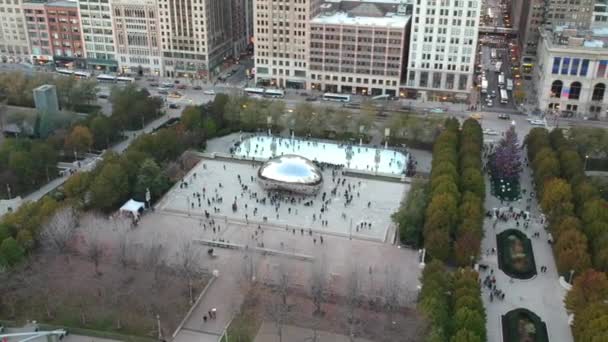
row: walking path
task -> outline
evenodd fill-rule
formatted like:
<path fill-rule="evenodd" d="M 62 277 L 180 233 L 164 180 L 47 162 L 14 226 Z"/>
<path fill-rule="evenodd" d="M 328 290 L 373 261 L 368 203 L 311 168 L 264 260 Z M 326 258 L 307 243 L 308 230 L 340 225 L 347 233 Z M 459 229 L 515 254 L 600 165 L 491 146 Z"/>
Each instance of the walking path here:
<path fill-rule="evenodd" d="M 521 223 L 518 227 L 514 219 L 506 221 L 499 220 L 493 229 L 494 218 L 486 218 L 484 222 L 485 235 L 481 245 L 482 257 L 480 263 L 489 266 L 488 270 L 479 274 L 483 279 L 487 276 L 492 268 L 496 281 L 496 288 L 503 291 L 505 295 L 504 300 L 495 299 L 490 301 L 490 291 L 484 286 L 482 296 L 487 315 L 488 341 L 503 341 L 501 317 L 510 311 L 519 308 L 525 308 L 537 314 L 547 325 L 548 337 L 551 342 L 572 342 L 573 338 L 564 304 L 564 299 L 567 291 L 559 284 L 559 279 L 551 246 L 548 242 L 548 233 L 541 222 L 537 199 L 533 197 L 528 204 L 527 199 L 533 190 L 531 172 L 528 167 L 524 167 L 521 177 L 521 189 L 528 189 L 521 200 L 504 204 L 490 193 L 490 179 L 486 176 L 486 196 L 485 207 L 486 211 L 497 208 L 513 206 L 515 211 L 524 210 L 529 203 L 532 218 L 527 229 Z M 518 229 L 528 236 L 531 240 L 538 274 L 530 279 L 524 280 L 512 279 L 498 268 L 497 254 L 491 252 L 493 248 L 497 248 L 496 235 L 507 229 Z M 548 267 L 546 272 L 540 272 L 540 266 Z M 533 233 L 539 233 L 541 237 L 533 237 Z"/>

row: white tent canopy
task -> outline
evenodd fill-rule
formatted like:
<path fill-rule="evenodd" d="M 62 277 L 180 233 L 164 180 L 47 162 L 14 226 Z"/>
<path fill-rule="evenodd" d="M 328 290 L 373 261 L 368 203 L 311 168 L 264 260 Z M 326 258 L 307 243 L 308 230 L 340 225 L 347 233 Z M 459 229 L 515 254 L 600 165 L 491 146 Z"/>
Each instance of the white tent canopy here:
<path fill-rule="evenodd" d="M 145 203 L 143 202 L 139 202 L 132 199 L 131 199 L 125 203 L 120 209 L 120 212 L 123 213 L 127 212 L 132 214 L 135 218 L 139 217 L 140 211 L 142 211 L 145 207 Z"/>

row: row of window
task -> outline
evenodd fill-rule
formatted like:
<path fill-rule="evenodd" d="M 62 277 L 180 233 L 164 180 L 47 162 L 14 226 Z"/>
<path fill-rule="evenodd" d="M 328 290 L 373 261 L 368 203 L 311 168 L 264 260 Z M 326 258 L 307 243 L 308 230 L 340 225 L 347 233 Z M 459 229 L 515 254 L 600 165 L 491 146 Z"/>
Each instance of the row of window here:
<path fill-rule="evenodd" d="M 339 77 L 336 75 L 331 75 L 311 74 L 311 79 L 320 81 L 324 80 L 327 81 L 337 81 L 340 79 L 341 82 L 347 83 L 367 84 L 378 85 L 397 86 L 397 80 L 372 79 L 364 78 L 359 77 L 343 76 Z"/>
<path fill-rule="evenodd" d="M 570 100 L 579 100 L 580 98 L 582 86 L 580 82 L 572 82 L 569 87 L 564 87 L 562 80 L 557 80 L 552 83 L 550 93 L 550 98 L 562 98 Z M 594 86 L 591 101 L 603 101 L 606 88 L 605 83 L 599 83 Z"/>
<path fill-rule="evenodd" d="M 552 70 L 552 74 L 558 74 L 576 76 L 587 76 L 589 65 L 590 60 L 586 59 L 574 58 L 564 57 L 563 59 L 560 57 L 554 57 L 553 62 Z M 604 72 L 606 67 L 606 64 L 604 64 Z"/>

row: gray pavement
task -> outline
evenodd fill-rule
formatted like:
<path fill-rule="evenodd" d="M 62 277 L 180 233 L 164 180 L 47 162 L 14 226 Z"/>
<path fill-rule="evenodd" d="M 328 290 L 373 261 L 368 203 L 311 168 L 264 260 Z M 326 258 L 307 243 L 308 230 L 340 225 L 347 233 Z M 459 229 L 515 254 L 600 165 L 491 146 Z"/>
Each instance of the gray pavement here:
<path fill-rule="evenodd" d="M 484 228 L 486 233 L 482 242 L 482 255 L 480 263 L 485 264 L 494 270 L 494 275 L 496 279 L 496 288 L 502 290 L 505 294 L 505 300 L 495 299 L 491 302 L 489 291 L 485 287 L 482 296 L 487 316 L 488 341 L 502 341 L 502 333 L 501 316 L 514 309 L 525 308 L 536 313 L 547 325 L 549 340 L 553 342 L 570 342 L 574 340 L 568 323 L 568 317 L 563 302 L 567 291 L 560 284 L 551 246 L 548 242 L 548 234 L 540 220 L 540 212 L 536 202 L 536 198 L 532 198 L 530 212 L 532 216 L 528 229 L 517 227 L 513 218 L 507 222 L 499 221 L 494 229 L 493 225 L 494 219 L 486 218 L 484 222 Z M 532 241 L 533 251 L 537 268 L 545 266 L 549 269 L 544 274 L 537 270 L 538 274 L 533 278 L 526 280 L 511 279 L 499 269 L 496 254 L 486 252 L 496 247 L 496 235 L 506 229 L 518 229 L 527 235 Z M 490 179 L 486 176 L 486 195 L 485 210 L 491 210 L 497 208 L 512 206 L 517 210 L 526 210 L 526 200 L 529 196 L 524 195 L 524 199 L 513 203 L 501 204 L 499 200 L 490 194 Z M 522 189 L 527 189 L 528 195 L 533 189 L 531 182 L 530 168 L 525 167 L 521 177 L 521 183 Z M 489 274 L 489 270 L 480 274 L 481 279 Z M 541 233 L 539 238 L 532 237 L 535 232 Z"/>
<path fill-rule="evenodd" d="M 361 338 L 356 338 L 352 340 L 347 336 L 323 331 L 316 331 L 316 340 L 313 340 L 313 336 L 315 336 L 315 332 L 312 330 L 289 325 L 286 325 L 282 327 L 283 341 L 306 341 L 329 342 L 371 342 L 370 340 Z M 271 322 L 264 321 L 262 325 L 256 337 L 255 337 L 254 342 L 279 342 L 280 340 L 277 335 L 277 330 L 275 325 Z"/>

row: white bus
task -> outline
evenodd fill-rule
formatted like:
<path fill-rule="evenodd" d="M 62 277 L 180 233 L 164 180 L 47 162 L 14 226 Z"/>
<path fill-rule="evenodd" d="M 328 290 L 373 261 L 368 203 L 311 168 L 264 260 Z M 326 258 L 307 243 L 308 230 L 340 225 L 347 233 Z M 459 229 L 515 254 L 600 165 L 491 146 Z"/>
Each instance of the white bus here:
<path fill-rule="evenodd" d="M 245 88 L 244 91 L 247 95 L 256 95 L 263 96 L 265 92 L 264 88 Z"/>
<path fill-rule="evenodd" d="M 391 95 L 385 94 L 383 95 L 379 95 L 372 97 L 372 100 L 384 101 L 389 100 L 390 96 Z"/>
<path fill-rule="evenodd" d="M 514 90 L 513 89 L 513 80 L 511 79 L 507 79 L 506 82 L 506 89 L 510 91 Z"/>
<path fill-rule="evenodd" d="M 57 67 L 56 72 L 62 75 L 66 75 L 70 76 L 74 74 L 74 71 L 67 69 L 62 69 L 58 68 Z"/>
<path fill-rule="evenodd" d="M 492 59 L 496 59 L 497 57 L 497 50 L 494 48 L 492 48 L 491 51 L 491 57 Z"/>
<path fill-rule="evenodd" d="M 501 89 L 500 92 L 500 103 L 503 104 L 507 104 L 509 100 L 508 97 L 507 91 L 505 89 Z"/>
<path fill-rule="evenodd" d="M 327 93 L 323 94 L 323 100 L 328 101 L 348 102 L 350 102 L 351 98 L 351 96 L 350 95 L 331 93 Z"/>
<path fill-rule="evenodd" d="M 273 89 L 266 89 L 264 93 L 267 97 L 278 98 L 282 98 L 286 95 L 285 94 L 283 90 Z"/>
<path fill-rule="evenodd" d="M 119 83 L 127 84 L 132 83 L 135 81 L 134 78 L 130 77 L 126 77 L 122 76 L 120 77 L 116 77 L 116 82 Z"/>
<path fill-rule="evenodd" d="M 488 90 L 488 82 L 486 78 L 482 79 L 481 88 L 481 92 L 482 94 L 486 94 Z"/>
<path fill-rule="evenodd" d="M 111 75 L 103 74 L 101 74 L 96 77 L 96 78 L 98 82 L 103 83 L 113 83 L 116 81 L 116 77 Z"/>
<path fill-rule="evenodd" d="M 501 85 L 501 87 L 505 85 L 505 79 L 504 74 L 501 73 L 498 77 L 498 83 L 500 87 Z"/>
<path fill-rule="evenodd" d="M 74 76 L 80 79 L 86 79 L 90 78 L 91 74 L 89 72 L 81 71 L 75 71 L 74 74 Z"/>

